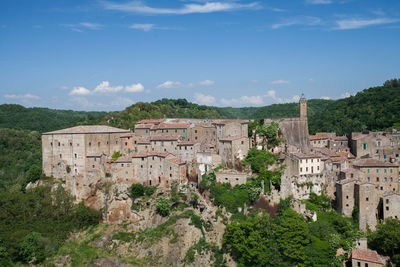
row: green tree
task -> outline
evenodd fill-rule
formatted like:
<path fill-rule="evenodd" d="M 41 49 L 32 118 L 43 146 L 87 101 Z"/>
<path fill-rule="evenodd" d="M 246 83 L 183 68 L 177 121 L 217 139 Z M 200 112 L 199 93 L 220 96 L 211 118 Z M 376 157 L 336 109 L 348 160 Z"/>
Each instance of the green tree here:
<path fill-rule="evenodd" d="M 169 215 L 171 206 L 170 201 L 169 199 L 165 198 L 157 198 L 156 203 L 156 207 L 157 211 L 161 216 L 165 217 Z"/>
<path fill-rule="evenodd" d="M 305 252 L 305 247 L 310 243 L 309 238 L 308 228 L 306 223 L 301 216 L 291 209 L 286 209 L 281 216 L 277 217 L 277 223 L 275 228 L 275 232 L 279 248 L 285 258 L 289 261 L 295 263 L 307 264 L 307 258 Z"/>
<path fill-rule="evenodd" d="M 376 231 L 369 234 L 368 239 L 368 244 L 372 249 L 376 250 L 381 254 L 386 256 L 390 256 L 392 260 L 397 260 L 399 256 L 395 257 L 395 256 L 400 254 L 400 221 L 392 218 L 386 219 L 384 224 L 378 224 Z"/>
<path fill-rule="evenodd" d="M 36 232 L 32 232 L 26 236 L 23 240 L 20 245 L 20 255 L 22 260 L 27 263 L 32 263 L 34 264 L 42 262 L 46 257 L 45 245 L 45 241 L 41 234 Z"/>

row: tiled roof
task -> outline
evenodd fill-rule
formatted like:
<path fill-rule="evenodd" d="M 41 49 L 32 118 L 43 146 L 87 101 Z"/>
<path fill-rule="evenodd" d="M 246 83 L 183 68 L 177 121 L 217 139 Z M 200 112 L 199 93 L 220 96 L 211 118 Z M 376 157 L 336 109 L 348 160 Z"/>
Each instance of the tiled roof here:
<path fill-rule="evenodd" d="M 133 153 L 129 155 L 133 158 L 150 157 L 154 156 L 163 157 L 165 158 L 166 157 L 171 154 L 169 153 L 153 152 L 142 152 L 138 153 Z"/>
<path fill-rule="evenodd" d="M 151 136 L 150 139 L 150 141 L 175 141 L 179 140 L 179 136 Z"/>
<path fill-rule="evenodd" d="M 120 157 L 116 160 L 114 161 L 112 160 L 109 162 L 114 163 L 123 163 L 128 162 L 128 163 L 132 162 L 132 158 L 130 156 L 126 155 L 127 156 L 122 156 Z"/>
<path fill-rule="evenodd" d="M 185 164 L 186 162 L 180 159 L 175 157 L 176 158 L 169 158 L 165 159 L 173 163 L 180 165 Z"/>
<path fill-rule="evenodd" d="M 155 125 L 152 129 L 186 129 L 190 126 L 186 123 L 160 123 L 159 125 Z"/>
<path fill-rule="evenodd" d="M 213 122 L 214 124 L 223 125 L 236 122 L 237 123 L 248 123 L 248 121 L 247 120 L 233 119 L 224 119 L 222 120 L 214 120 Z"/>
<path fill-rule="evenodd" d="M 119 137 L 121 138 L 129 138 L 133 136 L 131 132 L 124 134 Z"/>
<path fill-rule="evenodd" d="M 377 252 L 373 250 L 365 249 L 353 249 L 352 252 L 352 259 L 358 259 L 364 261 L 372 262 L 374 263 L 383 264 L 383 262 L 381 258 Z"/>
<path fill-rule="evenodd" d="M 351 152 L 347 152 L 343 151 L 344 152 L 336 152 L 341 156 L 343 156 L 349 159 L 355 159 L 355 157 Z"/>
<path fill-rule="evenodd" d="M 155 124 L 136 124 L 135 127 L 135 129 L 149 129 Z"/>
<path fill-rule="evenodd" d="M 239 136 L 232 136 L 228 137 L 220 138 L 219 141 L 227 141 L 229 142 L 245 138 L 247 137 Z"/>
<path fill-rule="evenodd" d="M 143 119 L 145 120 L 138 121 L 137 124 L 151 124 L 160 123 L 165 120 L 163 119 Z"/>
<path fill-rule="evenodd" d="M 328 149 L 329 148 L 314 148 L 313 149 L 315 152 L 319 152 L 323 154 L 328 156 L 333 157 L 337 156 L 339 154 L 336 151 Z"/>
<path fill-rule="evenodd" d="M 367 134 L 360 134 L 360 135 L 353 137 L 352 136 L 352 140 L 359 140 L 364 138 L 368 136 Z"/>
<path fill-rule="evenodd" d="M 324 132 L 320 132 L 318 133 L 314 134 L 316 135 L 312 135 L 308 136 L 310 137 L 310 140 L 315 140 L 328 139 L 328 133 Z"/>
<path fill-rule="evenodd" d="M 194 142 L 190 141 L 182 141 L 177 144 L 179 146 L 191 146 L 195 144 Z"/>
<path fill-rule="evenodd" d="M 78 126 L 64 129 L 60 130 L 43 133 L 44 135 L 53 134 L 81 134 L 102 133 L 130 133 L 130 130 L 121 129 L 113 127 L 102 125 L 80 125 L 82 126 Z"/>
<path fill-rule="evenodd" d="M 321 156 L 316 154 L 310 154 L 312 153 L 307 154 L 301 153 L 293 153 L 292 155 L 300 159 L 316 158 L 321 158 Z"/>
<path fill-rule="evenodd" d="M 355 182 L 359 180 L 355 179 L 356 178 L 350 178 L 348 179 L 344 179 L 337 182 L 337 183 L 342 184 L 346 184 L 351 182 Z"/>
<path fill-rule="evenodd" d="M 347 136 L 336 136 L 335 139 L 337 141 L 348 141 L 348 140 Z"/>
<path fill-rule="evenodd" d="M 365 159 L 361 160 L 354 162 L 353 166 L 364 167 L 399 167 L 396 165 L 388 162 L 384 162 L 374 159 Z"/>

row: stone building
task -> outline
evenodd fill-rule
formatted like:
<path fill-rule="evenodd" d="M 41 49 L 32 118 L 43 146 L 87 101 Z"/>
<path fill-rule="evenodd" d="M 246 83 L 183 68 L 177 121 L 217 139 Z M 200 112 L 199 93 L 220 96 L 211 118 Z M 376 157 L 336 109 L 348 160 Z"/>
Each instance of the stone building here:
<path fill-rule="evenodd" d="M 351 255 L 351 261 L 352 267 L 380 267 L 384 266 L 384 262 L 382 260 L 380 256 L 376 251 L 367 249 L 353 249 Z"/>
<path fill-rule="evenodd" d="M 336 184 L 336 203 L 337 211 L 343 215 L 347 217 L 351 217 L 354 208 L 355 200 L 355 194 L 354 196 L 355 189 L 355 185 L 357 182 L 357 180 L 353 178 L 353 179 L 349 178 L 351 179 L 346 179 L 338 181 Z"/>
<path fill-rule="evenodd" d="M 240 167 L 240 161 L 244 159 L 248 153 L 249 147 L 249 138 L 242 136 L 233 136 L 229 137 L 220 138 L 218 144 L 218 152 L 221 157 L 222 161 L 222 166 L 230 168 L 236 168 Z"/>
<path fill-rule="evenodd" d="M 358 207 L 359 217 L 359 226 L 360 230 L 366 231 L 368 226 L 372 231 L 375 231 L 377 222 L 377 210 L 379 202 L 379 198 L 375 188 L 375 185 L 371 183 L 356 183 L 354 189 L 355 187 L 354 195 L 355 203 Z"/>
<path fill-rule="evenodd" d="M 89 156 L 105 154 L 106 155 L 112 155 L 114 151 L 121 151 L 121 136 L 131 133 L 130 131 L 107 126 L 77 126 L 70 128 L 44 133 L 42 135 L 42 160 L 43 172 L 48 176 L 53 176 L 57 178 L 62 178 L 57 170 L 59 165 L 59 163 L 69 167 L 70 172 L 75 176 L 79 175 L 84 176 L 86 175 L 86 170 L 90 168 L 86 163 L 86 157 Z"/>
<path fill-rule="evenodd" d="M 382 197 L 384 193 L 389 192 L 398 192 L 399 188 L 399 166 L 391 163 L 379 161 L 375 159 L 362 159 L 354 162 L 353 167 L 363 172 L 365 174 L 360 178 L 362 178 L 361 182 L 365 182 L 374 184 L 380 197 Z"/>
<path fill-rule="evenodd" d="M 289 156 L 293 170 L 295 170 L 295 174 L 301 175 L 314 174 L 320 174 L 323 170 L 323 166 L 322 162 L 321 157 L 320 155 L 308 153 L 309 154 L 301 153 L 291 153 Z"/>
<path fill-rule="evenodd" d="M 121 146 L 121 153 L 128 154 L 129 154 L 132 152 L 134 152 L 133 145 L 133 134 L 131 133 L 127 133 L 125 134 L 120 136 L 121 142 L 120 140 Z"/>
<path fill-rule="evenodd" d="M 177 157 L 183 160 L 183 161 L 190 162 L 194 161 L 196 158 L 197 152 L 201 151 L 200 150 L 200 143 L 195 143 L 191 141 L 182 141 L 178 143 L 176 147 L 176 151 L 174 153 Z"/>
<path fill-rule="evenodd" d="M 237 185 L 246 184 L 247 180 L 247 173 L 229 169 L 222 169 L 217 172 L 216 173 L 216 182 L 221 184 L 226 183 L 230 183 L 232 187 L 236 186 Z"/>
<path fill-rule="evenodd" d="M 214 120 L 213 123 L 215 125 L 216 131 L 216 142 L 218 143 L 220 139 L 236 136 L 247 137 L 248 135 L 248 121 L 246 120 Z"/>
<path fill-rule="evenodd" d="M 395 219 L 400 219 L 400 194 L 392 192 L 388 192 L 383 195 L 383 218 L 386 219 L 390 217 L 391 217 Z"/>
<path fill-rule="evenodd" d="M 151 151 L 158 152 L 164 152 L 173 153 L 177 149 L 177 145 L 181 138 L 180 136 L 162 135 L 155 135 L 150 137 L 151 149 Z"/>

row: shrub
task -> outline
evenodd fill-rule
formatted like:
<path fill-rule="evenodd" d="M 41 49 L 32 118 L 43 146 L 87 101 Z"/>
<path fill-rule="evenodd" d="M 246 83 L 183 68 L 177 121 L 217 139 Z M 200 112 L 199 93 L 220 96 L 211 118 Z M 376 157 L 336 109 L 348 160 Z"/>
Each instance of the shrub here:
<path fill-rule="evenodd" d="M 169 215 L 170 211 L 170 207 L 171 207 L 169 199 L 165 198 L 158 198 L 156 201 L 156 207 L 157 211 L 161 216 L 165 217 Z"/>
<path fill-rule="evenodd" d="M 46 258 L 45 245 L 44 239 L 40 233 L 34 232 L 32 232 L 26 236 L 23 240 L 20 245 L 20 255 L 23 261 L 27 263 L 40 263 Z"/>
<path fill-rule="evenodd" d="M 131 188 L 131 196 L 134 200 L 135 199 L 144 195 L 145 191 L 144 186 L 142 184 L 138 183 L 134 184 L 133 184 Z"/>
<path fill-rule="evenodd" d="M 152 196 L 155 192 L 157 188 L 155 187 L 157 186 L 147 186 L 145 187 L 144 188 L 144 194 L 147 196 Z"/>

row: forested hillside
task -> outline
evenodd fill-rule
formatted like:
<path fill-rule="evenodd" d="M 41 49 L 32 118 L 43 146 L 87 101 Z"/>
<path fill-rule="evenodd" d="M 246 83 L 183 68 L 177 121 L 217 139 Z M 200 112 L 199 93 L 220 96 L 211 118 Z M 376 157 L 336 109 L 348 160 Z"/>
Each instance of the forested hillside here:
<path fill-rule="evenodd" d="M 90 112 L 66 110 L 59 110 L 44 108 L 26 108 L 20 105 L 12 104 L 4 104 L 0 106 L 0 128 L 7 128 L 27 130 L 42 132 L 45 132 L 70 127 L 79 124 L 96 124 L 105 116 L 106 112 Z"/>

